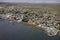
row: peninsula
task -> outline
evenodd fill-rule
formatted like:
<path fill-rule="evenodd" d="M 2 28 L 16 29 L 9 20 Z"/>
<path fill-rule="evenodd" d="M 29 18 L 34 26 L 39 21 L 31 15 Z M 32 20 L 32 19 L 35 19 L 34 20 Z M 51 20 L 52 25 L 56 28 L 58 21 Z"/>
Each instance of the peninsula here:
<path fill-rule="evenodd" d="M 0 20 L 1 18 L 4 19 L 9 20 L 9 22 L 18 23 L 23 23 L 29 25 L 31 25 L 39 29 L 44 31 L 45 32 L 50 36 L 55 36 L 58 32 L 59 30 L 60 32 L 60 13 L 59 15 L 60 11 L 59 5 L 60 6 L 59 4 L 36 4 L 22 3 L 13 3 L 15 4 L 11 3 L 0 3 Z"/>

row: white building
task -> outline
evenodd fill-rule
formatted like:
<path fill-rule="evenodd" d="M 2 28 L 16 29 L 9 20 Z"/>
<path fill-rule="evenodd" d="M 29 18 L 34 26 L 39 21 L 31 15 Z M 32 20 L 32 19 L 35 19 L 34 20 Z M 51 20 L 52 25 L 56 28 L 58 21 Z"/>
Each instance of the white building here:
<path fill-rule="evenodd" d="M 55 36 L 57 34 L 58 30 L 55 28 L 47 28 L 46 30 L 48 35 L 51 36 Z"/>

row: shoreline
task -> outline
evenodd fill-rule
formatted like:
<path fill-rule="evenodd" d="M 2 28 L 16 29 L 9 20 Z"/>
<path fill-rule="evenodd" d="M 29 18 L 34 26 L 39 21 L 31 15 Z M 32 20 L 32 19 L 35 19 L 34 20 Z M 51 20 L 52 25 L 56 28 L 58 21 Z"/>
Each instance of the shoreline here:
<path fill-rule="evenodd" d="M 37 25 L 30 24 L 27 22 L 23 22 L 23 21 L 19 23 L 18 24 L 22 23 L 20 24 L 24 24 L 32 27 L 33 28 L 35 28 L 44 32 L 49 36 L 54 36 L 58 34 L 59 31 L 60 33 L 60 30 L 58 30 L 54 33 L 56 34 L 51 35 L 46 31 L 50 29 L 51 28 L 47 29 L 48 28 L 44 29 L 46 28 L 42 28 Z M 53 31 L 55 30 L 51 30 Z M 52 33 L 54 32 L 50 32 Z"/>
<path fill-rule="evenodd" d="M 45 31 L 47 30 L 40 28 L 42 27 L 37 27 L 37 25 L 30 24 L 26 22 L 22 22 L 20 23 L 25 24 L 33 27 L 39 29 L 37 30 L 41 30 L 46 33 L 47 33 L 48 36 L 55 36 L 59 33 L 57 32 L 60 32 L 60 30 L 56 30 L 58 31 L 54 34 L 56 35 L 50 35 Z"/>

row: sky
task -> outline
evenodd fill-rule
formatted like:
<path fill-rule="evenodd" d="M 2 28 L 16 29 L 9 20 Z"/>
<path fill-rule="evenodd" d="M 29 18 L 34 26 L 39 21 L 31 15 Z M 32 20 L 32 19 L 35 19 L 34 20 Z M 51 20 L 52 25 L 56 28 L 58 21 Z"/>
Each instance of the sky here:
<path fill-rule="evenodd" d="M 19 2 L 23 3 L 21 2 L 26 3 L 60 3 L 60 0 L 0 0 L 0 2 L 14 2 L 19 3 L 17 2 L 21 3 Z"/>

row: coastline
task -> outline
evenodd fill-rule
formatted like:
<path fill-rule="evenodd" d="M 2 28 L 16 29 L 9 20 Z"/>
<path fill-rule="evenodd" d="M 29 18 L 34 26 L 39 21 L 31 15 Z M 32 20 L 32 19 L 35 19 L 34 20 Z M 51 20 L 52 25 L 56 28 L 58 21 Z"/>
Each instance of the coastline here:
<path fill-rule="evenodd" d="M 48 33 L 47 33 L 46 29 L 42 29 L 42 28 L 37 26 L 37 25 L 30 24 L 26 22 L 22 22 L 20 23 L 25 24 L 33 27 L 39 29 L 37 30 L 42 30 L 44 32 L 49 36 L 54 36 L 58 34 L 59 31 L 60 33 L 60 30 L 57 30 L 55 34 L 51 35 Z"/>
<path fill-rule="evenodd" d="M 13 25 L 14 24 L 9 23 L 8 19 L 7 21 L 0 21 L 1 22 L 0 25 L 1 34 L 0 35 L 1 35 L 0 38 L 3 40 L 8 40 L 6 39 L 10 40 L 9 39 L 13 40 L 17 40 L 17 39 L 21 40 L 25 39 L 24 40 L 46 40 L 44 39 L 49 40 L 59 40 L 60 38 L 60 32 L 55 36 L 49 36 L 44 32 L 40 30 L 36 29 L 38 28 L 32 28 L 35 26 L 31 27 L 33 26 L 30 26 L 23 24 L 20 23 L 20 24 L 17 23 Z M 2 24 L 2 25 L 1 26 L 1 24 Z M 3 26 L 3 24 L 4 24 L 4 25 Z M 3 36 L 3 34 L 4 34 L 4 35 Z M 26 38 L 27 38 L 28 39 L 26 39 Z"/>

